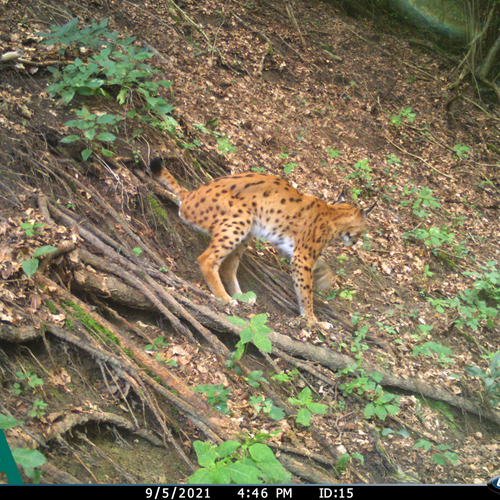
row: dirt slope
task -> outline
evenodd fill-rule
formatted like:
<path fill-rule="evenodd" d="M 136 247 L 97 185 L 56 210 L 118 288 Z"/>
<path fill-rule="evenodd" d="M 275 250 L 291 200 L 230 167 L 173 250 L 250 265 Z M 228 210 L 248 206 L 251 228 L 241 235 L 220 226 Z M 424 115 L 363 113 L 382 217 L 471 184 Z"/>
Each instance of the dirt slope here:
<path fill-rule="evenodd" d="M 483 381 L 464 370 L 473 364 L 486 372 L 498 347 L 500 290 L 499 252 L 500 106 L 489 93 L 479 99 L 467 79 L 455 90 L 449 86 L 458 78 L 451 60 L 408 43 L 420 35 L 390 20 L 350 19 L 330 2 L 296 1 L 287 12 L 288 2 L 197 1 L 132 3 L 124 0 L 98 2 L 11 0 L 5 2 L 0 35 L 2 54 L 23 49 L 23 57 L 0 63 L 0 275 L 0 412 L 25 423 L 6 432 L 11 447 L 37 448 L 46 458 L 41 480 L 49 482 L 183 483 L 197 466 L 193 441 L 240 439 L 261 432 L 277 432 L 268 442 L 297 482 L 382 483 L 484 483 L 500 472 L 497 394 L 486 395 Z M 334 323 L 333 331 L 293 327 L 297 309 L 288 266 L 264 241 L 252 244 L 241 270 L 242 289 L 255 291 L 258 305 L 231 310 L 210 297 L 195 262 L 208 240 L 179 222 L 175 201 L 148 176 L 147 164 L 155 156 L 168 157 L 170 171 L 189 189 L 222 174 L 257 171 L 281 175 L 303 191 L 333 203 L 344 185 L 352 203 L 364 208 L 379 200 L 362 242 L 349 251 L 335 242 L 324 256 L 335 274 L 332 291 L 316 296 L 315 308 L 320 318 Z M 110 84 L 105 95 L 77 96 L 68 104 L 46 91 L 53 78 L 47 67 L 61 68 L 79 56 L 85 63 L 98 49 L 70 49 L 63 56 L 35 35 L 76 18 L 82 27 L 109 17 L 109 29 L 156 54 L 148 63 L 160 71 L 151 78 L 172 81 L 159 94 L 174 107 L 170 115 L 178 124 L 175 135 L 126 117 L 145 96 L 131 91 L 122 106 L 115 100 L 120 90 Z M 267 312 L 273 347 L 271 356 L 249 347 L 238 370 L 225 368 L 239 331 L 225 317 L 235 314 L 245 319 Z M 65 125 L 84 107 L 91 113 L 120 116 L 109 158 L 91 141 L 60 142 L 76 129 Z M 328 405 L 328 414 L 313 416 L 311 428 L 296 423 L 297 408 L 286 401 L 310 386 L 315 401 Z M 192 390 L 202 384 L 221 384 L 229 390 L 226 414 L 210 405 L 206 396 Z M 38 271 L 29 278 L 22 266 L 45 244 L 59 250 L 40 260 Z M 252 402 L 262 394 L 284 410 L 286 417 L 276 421 Z M 364 376 L 378 371 L 379 389 L 397 395 L 399 403 L 384 400 Z M 262 370 L 269 383 L 255 388 L 246 383 L 251 370 Z M 279 383 L 272 374 L 298 369 L 289 383 Z M 363 363 L 348 376 L 335 376 L 356 358 Z M 347 452 L 352 459 L 340 468 L 337 460 Z M 96 149 L 86 162 L 81 153 L 90 146 Z M 378 416 L 366 417 L 367 409 L 377 407 Z"/>

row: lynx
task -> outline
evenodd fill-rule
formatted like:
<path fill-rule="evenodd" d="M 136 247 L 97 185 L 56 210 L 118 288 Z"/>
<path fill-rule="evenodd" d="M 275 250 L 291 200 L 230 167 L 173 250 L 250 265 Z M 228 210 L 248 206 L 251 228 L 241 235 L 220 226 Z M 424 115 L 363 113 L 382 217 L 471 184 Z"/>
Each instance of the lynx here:
<path fill-rule="evenodd" d="M 320 258 L 321 253 L 333 238 L 340 237 L 345 246 L 354 245 L 363 232 L 367 217 L 376 204 L 364 210 L 346 204 L 344 190 L 332 206 L 315 197 L 302 194 L 287 182 L 279 177 L 257 173 L 245 173 L 217 178 L 193 191 L 183 189 L 163 167 L 161 159 L 154 159 L 150 166 L 153 175 L 180 199 L 179 215 L 184 222 L 212 236 L 211 243 L 198 259 L 199 266 L 212 293 L 227 303 L 235 304 L 231 297 L 241 291 L 236 274 L 242 256 L 251 237 L 261 237 L 273 243 L 291 262 L 293 280 L 301 315 L 314 325 L 317 321 L 313 311 L 313 271 L 315 267 L 329 269 Z"/>

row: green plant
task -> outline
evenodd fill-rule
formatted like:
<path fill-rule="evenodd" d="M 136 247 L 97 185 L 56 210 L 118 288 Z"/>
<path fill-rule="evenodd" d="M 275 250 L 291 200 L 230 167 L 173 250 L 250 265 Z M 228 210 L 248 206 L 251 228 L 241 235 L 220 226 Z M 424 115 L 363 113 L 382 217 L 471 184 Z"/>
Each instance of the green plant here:
<path fill-rule="evenodd" d="M 255 397 L 251 396 L 249 402 L 255 409 L 258 414 L 261 410 L 265 413 L 272 419 L 277 421 L 283 419 L 286 415 L 284 411 L 279 407 L 275 406 L 271 399 L 267 399 L 262 395 Z"/>
<path fill-rule="evenodd" d="M 20 448 L 16 448 L 12 451 L 12 455 L 16 463 L 22 467 L 27 477 L 33 480 L 34 483 L 39 483 L 41 478 L 41 472 L 35 469 L 42 466 L 47 462 L 45 456 L 37 450 Z M 0 414 L 0 429 L 5 430 L 10 429 L 23 424 L 23 421 L 18 421 L 13 417 Z"/>
<path fill-rule="evenodd" d="M 452 233 L 444 224 L 441 228 L 434 226 L 427 229 L 421 228 L 417 228 L 408 233 L 404 233 L 405 238 L 413 238 L 416 240 L 422 240 L 426 246 L 431 247 L 434 254 L 437 254 L 437 249 L 444 244 L 452 245 L 454 241 L 455 233 Z"/>
<path fill-rule="evenodd" d="M 433 354 L 436 354 L 440 363 L 449 364 L 454 361 L 449 357 L 453 354 L 452 353 L 451 349 L 432 341 L 428 341 L 421 345 L 417 345 L 413 350 L 412 353 L 414 356 L 422 355 L 427 356 L 433 356 Z"/>
<path fill-rule="evenodd" d="M 97 140 L 101 142 L 112 143 L 118 138 L 112 133 L 108 131 L 109 126 L 116 128 L 117 123 L 122 119 L 118 116 L 107 114 L 98 115 L 90 112 L 84 107 L 80 110 L 76 111 L 76 115 L 81 118 L 77 120 L 71 120 L 65 123 L 65 126 L 78 128 L 83 131 L 84 138 L 87 142 L 87 148 L 82 151 L 81 156 L 85 162 L 92 154 L 94 146 L 92 144 Z M 70 143 L 82 139 L 79 135 L 74 134 L 65 137 L 60 141 L 63 143 Z M 113 152 L 106 148 L 101 146 L 101 153 L 106 156 L 114 156 Z"/>
<path fill-rule="evenodd" d="M 363 466 L 364 464 L 364 459 L 363 455 L 357 452 L 355 452 L 351 454 L 347 453 L 342 454 L 339 458 L 337 464 L 337 468 L 340 472 L 341 471 L 345 470 L 348 462 L 353 460 L 354 459 L 358 460 Z"/>
<path fill-rule="evenodd" d="M 457 143 L 453 148 L 453 150 L 458 158 L 461 158 L 468 159 L 468 153 L 470 153 L 470 148 L 467 146 L 460 143 Z"/>
<path fill-rule="evenodd" d="M 353 167 L 354 171 L 347 175 L 345 178 L 347 180 L 355 179 L 360 183 L 360 187 L 353 187 L 351 190 L 351 196 L 355 202 L 361 193 L 363 189 L 367 189 L 371 188 L 373 184 L 372 175 L 371 176 L 372 169 L 368 165 L 370 159 L 364 159 L 357 162 Z"/>
<path fill-rule="evenodd" d="M 38 234 L 38 229 L 40 229 L 46 226 L 46 224 L 44 223 L 27 222 L 25 223 L 20 223 L 20 227 L 25 230 L 25 233 L 27 237 L 32 237 Z"/>
<path fill-rule="evenodd" d="M 39 266 L 39 261 L 38 257 L 44 256 L 59 249 L 50 245 L 45 245 L 35 250 L 33 259 L 23 261 L 21 266 L 26 275 L 30 277 L 36 272 Z"/>
<path fill-rule="evenodd" d="M 169 88 L 173 82 L 164 80 L 152 81 L 150 77 L 159 71 L 150 67 L 144 61 L 154 56 L 145 49 L 135 46 L 133 37 L 118 41 L 117 33 L 109 33 L 106 28 L 107 20 L 80 30 L 76 27 L 79 19 L 75 18 L 61 28 L 53 27 L 51 33 L 41 33 L 45 43 L 75 48 L 88 47 L 99 50 L 84 61 L 78 56 L 61 70 L 51 67 L 47 68 L 53 75 L 54 81 L 47 89 L 52 96 L 60 95 L 64 102 L 69 103 L 76 94 L 85 96 L 98 95 L 109 99 L 113 93 L 120 105 L 135 103 L 134 107 L 127 112 L 126 119 L 147 123 L 154 127 L 174 133 L 178 123 L 168 114 L 174 109 L 164 98 L 158 95 L 160 86 Z M 106 114 L 97 117 L 84 108 L 77 115 L 80 119 L 67 121 L 66 126 L 77 127 L 83 131 L 85 140 L 91 143 L 96 140 L 107 142 L 112 142 L 117 138 L 107 129 L 125 118 Z M 92 152 L 93 147 L 87 147 L 82 155 L 86 160 Z M 66 138 L 62 142 L 71 142 L 77 140 L 78 136 L 74 135 Z M 113 154 L 108 148 L 102 148 L 102 153 L 108 156 Z M 130 134 L 135 138 L 141 131 L 137 129 Z M 135 93 L 138 99 L 131 99 Z"/>
<path fill-rule="evenodd" d="M 412 107 L 407 107 L 409 108 L 403 109 L 397 114 L 395 114 L 391 115 L 390 120 L 391 123 L 396 126 L 400 126 L 402 123 L 404 118 L 405 119 L 409 122 L 407 123 L 412 123 L 414 122 L 417 114 L 412 112 Z"/>
<path fill-rule="evenodd" d="M 492 357 L 490 365 L 486 371 L 476 366 L 470 365 L 472 366 L 465 367 L 465 371 L 471 376 L 480 378 L 483 381 L 486 398 L 491 407 L 496 407 L 500 399 L 500 352 L 496 352 Z"/>
<path fill-rule="evenodd" d="M 267 325 L 267 314 L 263 313 L 252 317 L 249 324 L 244 320 L 238 317 L 232 316 L 226 318 L 236 326 L 244 326 L 240 333 L 240 340 L 236 345 L 236 351 L 232 353 L 232 358 L 239 360 L 243 354 L 246 344 L 252 341 L 259 350 L 270 353 L 272 345 L 267 335 L 271 330 Z"/>
<path fill-rule="evenodd" d="M 288 383 L 293 382 L 298 374 L 298 370 L 291 370 L 290 372 L 286 373 L 283 371 L 279 373 L 272 376 L 271 378 L 279 383 Z"/>
<path fill-rule="evenodd" d="M 250 291 L 249 292 L 243 293 L 238 293 L 234 294 L 232 298 L 236 300 L 238 300 L 242 302 L 251 304 L 255 302 L 256 298 L 256 294 L 254 292 Z"/>
<path fill-rule="evenodd" d="M 43 410 L 48 406 L 48 404 L 41 400 L 37 399 L 33 402 L 33 406 L 32 409 L 29 413 L 29 416 L 40 419 L 42 416 L 46 414 L 47 413 Z"/>
<path fill-rule="evenodd" d="M 168 347 L 169 344 L 164 341 L 165 340 L 165 336 L 161 336 L 154 340 L 152 344 L 147 344 L 144 349 L 148 352 L 154 352 L 164 348 Z"/>
<path fill-rule="evenodd" d="M 263 373 L 262 370 L 254 370 L 245 379 L 250 386 L 256 389 L 260 387 L 260 383 L 269 384 L 269 382 L 263 377 Z"/>
<path fill-rule="evenodd" d="M 337 158 L 342 152 L 341 150 L 337 150 L 329 147 L 330 148 L 326 148 L 327 153 L 330 158 Z"/>
<path fill-rule="evenodd" d="M 458 312 L 458 317 L 453 321 L 459 328 L 466 326 L 475 331 L 483 325 L 491 329 L 494 325 L 494 320 L 498 315 L 500 307 L 500 274 L 497 269 L 495 262 L 489 261 L 486 266 L 482 266 L 483 274 L 476 272 L 469 272 L 463 273 L 476 279 L 473 285 L 474 289 L 466 289 L 460 292 L 458 297 L 446 299 L 436 298 L 438 299 L 430 298 L 427 299 L 436 309 L 438 313 L 443 314 L 446 308 L 453 309 Z"/>
<path fill-rule="evenodd" d="M 356 291 L 354 290 L 341 290 L 339 296 L 340 298 L 348 300 L 353 300 L 354 296 L 356 293 Z"/>
<path fill-rule="evenodd" d="M 236 152 L 236 147 L 232 146 L 229 140 L 229 136 L 220 134 L 217 138 L 218 150 L 224 155 L 229 152 Z"/>
<path fill-rule="evenodd" d="M 429 265 L 425 265 L 423 269 L 423 273 L 424 277 L 426 277 L 431 278 L 435 273 L 431 271 L 430 272 Z"/>
<path fill-rule="evenodd" d="M 447 463 L 447 459 L 453 465 L 457 465 L 458 461 L 458 456 L 455 452 L 447 451 L 451 448 L 448 445 L 442 444 L 435 446 L 429 441 L 425 439 L 419 439 L 414 443 L 414 448 L 422 448 L 426 451 L 431 450 L 429 449 L 434 448 L 440 452 L 445 452 L 443 453 L 435 453 L 432 457 L 433 462 L 439 465 L 445 466 Z"/>
<path fill-rule="evenodd" d="M 78 29 L 77 25 L 80 19 L 74 18 L 62 26 L 51 26 L 51 32 L 43 32 L 35 33 L 39 36 L 43 37 L 42 44 L 47 45 L 57 45 L 59 48 L 59 53 L 63 55 L 66 51 L 63 47 L 70 48 L 80 46 L 92 48 L 101 45 L 105 40 L 115 41 L 117 37 L 117 32 L 110 33 L 107 29 L 108 18 L 103 19 L 98 25 L 94 20 L 91 26 L 88 26 L 83 29 Z"/>
<path fill-rule="evenodd" d="M 400 407 L 399 398 L 395 395 L 385 390 L 378 384 L 382 379 L 382 374 L 377 372 L 372 372 L 370 375 L 371 382 L 375 382 L 375 387 L 374 392 L 370 391 L 370 396 L 373 400 L 365 406 L 364 414 L 365 418 L 369 419 L 375 416 L 384 421 L 388 414 L 395 415 L 399 413 Z M 369 385 L 373 387 L 373 383 Z"/>
<path fill-rule="evenodd" d="M 413 213 L 419 217 L 423 218 L 429 215 L 425 210 L 425 208 L 439 208 L 442 206 L 436 198 L 432 196 L 433 191 L 427 187 L 423 187 L 420 191 L 417 196 L 417 200 L 413 203 Z"/>
<path fill-rule="evenodd" d="M 399 167 L 401 164 L 401 159 L 394 154 L 393 153 L 389 153 L 391 154 L 387 155 L 387 163 L 390 165 L 395 165 Z"/>
<path fill-rule="evenodd" d="M 188 484 L 255 484 L 270 483 L 277 484 L 290 482 L 291 476 L 275 457 L 271 449 L 261 442 L 270 436 L 266 434 L 260 434 L 242 443 L 230 440 L 217 446 L 206 442 L 196 441 L 193 444 L 201 468 L 191 475 L 188 480 Z"/>
<path fill-rule="evenodd" d="M 147 344 L 145 347 L 145 351 L 149 353 L 155 353 L 154 356 L 156 360 L 165 364 L 169 366 L 175 366 L 173 367 L 179 366 L 175 360 L 170 360 L 168 361 L 164 360 L 158 351 L 162 350 L 169 346 L 169 343 L 165 342 L 165 336 L 160 336 L 151 344 Z"/>
<path fill-rule="evenodd" d="M 312 413 L 317 414 L 325 414 L 329 406 L 319 403 L 312 402 L 312 392 L 307 386 L 299 393 L 297 398 L 292 397 L 287 400 L 292 406 L 301 406 L 297 414 L 296 419 L 296 423 L 309 427 Z"/>
<path fill-rule="evenodd" d="M 230 394 L 230 389 L 224 389 L 223 384 L 215 385 L 217 384 L 212 384 L 208 385 L 200 385 L 194 389 L 197 392 L 206 394 L 208 403 L 212 405 L 224 414 L 229 414 L 229 410 L 227 406 L 227 395 Z"/>
<path fill-rule="evenodd" d="M 495 305 L 500 305 L 500 272 L 497 268 L 497 263 L 493 261 L 488 261 L 486 265 L 480 268 L 485 272 L 481 273 L 475 271 L 471 272 L 464 272 L 464 275 L 474 278 L 475 280 L 473 285 L 474 289 L 478 291 L 478 298 L 492 301 Z"/>
<path fill-rule="evenodd" d="M 23 382 L 28 388 L 34 389 L 39 386 L 43 386 L 44 382 L 43 379 L 39 378 L 36 373 L 31 372 L 31 370 L 27 370 L 26 372 L 18 371 L 15 373 L 19 380 Z M 19 389 L 21 387 L 15 387 Z M 19 390 L 18 394 L 21 392 Z M 16 386 L 16 384 L 13 385 Z"/>
<path fill-rule="evenodd" d="M 290 174 L 298 165 L 299 164 L 291 162 L 283 165 L 284 171 L 286 174 Z"/>

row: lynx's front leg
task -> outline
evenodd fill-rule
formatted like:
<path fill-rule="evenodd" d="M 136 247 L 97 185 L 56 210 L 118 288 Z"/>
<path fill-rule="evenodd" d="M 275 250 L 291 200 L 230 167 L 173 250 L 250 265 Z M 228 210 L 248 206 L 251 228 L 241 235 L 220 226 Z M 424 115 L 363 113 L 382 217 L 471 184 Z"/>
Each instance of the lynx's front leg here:
<path fill-rule="evenodd" d="M 300 315 L 306 318 L 309 322 L 313 323 L 317 322 L 313 309 L 313 300 L 312 289 L 313 283 L 312 276 L 312 272 L 315 262 L 310 256 L 301 252 L 300 249 L 296 248 L 294 254 L 292 261 L 292 276 L 300 311 Z"/>
<path fill-rule="evenodd" d="M 292 261 L 292 275 L 296 293 L 301 313 L 301 317 L 305 318 L 309 326 L 316 326 L 321 328 L 327 330 L 333 327 L 332 323 L 318 321 L 314 314 L 313 305 L 313 270 L 317 260 L 311 255 L 308 248 L 303 248 L 299 247 L 295 249 Z"/>

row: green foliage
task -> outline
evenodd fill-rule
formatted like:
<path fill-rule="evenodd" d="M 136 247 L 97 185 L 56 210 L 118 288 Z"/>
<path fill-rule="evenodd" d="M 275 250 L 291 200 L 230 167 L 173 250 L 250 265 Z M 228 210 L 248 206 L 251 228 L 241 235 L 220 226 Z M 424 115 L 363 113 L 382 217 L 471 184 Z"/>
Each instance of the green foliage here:
<path fill-rule="evenodd" d="M 224 155 L 229 152 L 236 152 L 236 147 L 232 146 L 227 135 L 223 135 L 219 134 L 219 137 L 217 137 L 218 150 Z"/>
<path fill-rule="evenodd" d="M 197 441 L 193 443 L 199 464 L 201 468 L 191 475 L 188 480 L 188 484 L 259 484 L 266 483 L 275 484 L 288 483 L 291 479 L 290 473 L 285 470 L 269 447 L 261 442 L 270 436 L 266 434 L 261 434 L 247 440 L 244 444 L 230 440 L 216 446 L 206 442 Z"/>
<path fill-rule="evenodd" d="M 240 333 L 240 340 L 236 346 L 236 350 L 233 354 L 231 358 L 239 360 L 243 354 L 246 343 L 253 342 L 257 348 L 270 354 L 272 345 L 267 335 L 271 330 L 267 325 L 267 314 L 263 313 L 252 317 L 249 324 L 244 320 L 238 317 L 233 316 L 227 317 L 228 321 L 237 326 L 244 326 Z"/>
<path fill-rule="evenodd" d="M 45 45 L 55 45 L 59 46 L 59 51 L 62 55 L 66 52 L 64 47 L 69 48 L 81 46 L 90 48 L 98 46 L 107 40 L 113 41 L 116 40 L 117 32 L 109 33 L 107 29 L 108 21 L 107 17 L 98 24 L 94 20 L 91 26 L 88 26 L 83 29 L 78 29 L 77 25 L 80 19 L 74 18 L 62 26 L 51 26 L 51 32 L 41 32 L 36 34 L 44 38 L 41 43 Z"/>
<path fill-rule="evenodd" d="M 364 414 L 367 419 L 374 417 L 385 420 L 388 414 L 395 415 L 399 413 L 400 407 L 399 398 L 395 395 L 384 390 L 379 383 L 382 379 L 382 374 L 375 372 L 370 373 L 368 377 L 363 370 L 359 370 L 360 376 L 350 381 L 340 385 L 340 388 L 346 396 L 352 393 L 367 397 L 372 400 L 365 406 Z M 361 360 L 355 366 L 351 366 L 350 370 L 345 369 L 340 371 L 339 374 L 345 374 L 349 371 L 352 373 L 358 370 Z"/>
<path fill-rule="evenodd" d="M 17 383 L 13 384 L 14 388 L 13 392 L 18 395 L 22 393 L 23 387 L 27 390 L 28 388 L 32 389 L 36 389 L 36 387 L 45 385 L 43 379 L 39 378 L 36 373 L 31 372 L 31 370 L 27 370 L 26 372 L 18 371 L 17 370 L 16 375 L 21 382 L 21 384 Z"/>
<path fill-rule="evenodd" d="M 432 196 L 433 191 L 427 187 L 423 187 L 418 194 L 417 200 L 413 203 L 413 213 L 421 218 L 426 217 L 429 215 L 424 208 L 439 208 L 442 206 L 436 198 Z"/>
<path fill-rule="evenodd" d="M 431 357 L 436 354 L 440 363 L 449 364 L 454 361 L 449 357 L 453 354 L 452 353 L 451 349 L 432 341 L 428 341 L 421 345 L 418 345 L 413 349 L 412 354 L 415 356 L 422 355 Z"/>
<path fill-rule="evenodd" d="M 410 238 L 423 241 L 425 245 L 431 248 L 434 254 L 437 254 L 437 249 L 445 244 L 452 245 L 454 241 L 455 233 L 452 233 L 444 224 L 441 228 L 434 226 L 427 229 L 419 227 L 410 232 L 404 233 L 405 238 L 409 239 Z"/>
<path fill-rule="evenodd" d="M 356 452 L 352 454 L 352 455 L 348 453 L 345 453 L 340 456 L 337 463 L 337 468 L 340 472 L 341 471 L 345 470 L 348 462 L 354 460 L 352 459 L 357 459 L 363 466 L 364 464 L 364 457 L 360 453 Z"/>
<path fill-rule="evenodd" d="M 271 399 L 267 399 L 262 395 L 256 397 L 251 396 L 249 402 L 259 414 L 261 410 L 265 413 L 272 419 L 277 421 L 282 419 L 286 417 L 286 415 L 282 408 L 275 406 Z"/>
<path fill-rule="evenodd" d="M 390 120 L 391 123 L 396 126 L 401 126 L 404 120 L 405 120 L 410 124 L 414 122 L 417 114 L 412 112 L 412 107 L 407 107 L 409 108 L 403 109 L 397 114 L 395 114 L 391 115 Z"/>
<path fill-rule="evenodd" d="M 252 387 L 256 389 L 260 387 L 260 383 L 269 384 L 269 383 L 263 376 L 263 371 L 261 370 L 253 370 L 246 379 L 247 383 Z"/>
<path fill-rule="evenodd" d="M 20 227 L 25 230 L 25 233 L 27 237 L 32 237 L 38 234 L 38 229 L 40 229 L 46 226 L 46 224 L 44 223 L 39 223 L 25 222 L 27 223 L 22 223 L 21 222 Z"/>
<path fill-rule="evenodd" d="M 29 413 L 29 416 L 40 419 L 42 416 L 46 414 L 45 409 L 48 405 L 48 404 L 41 400 L 37 399 L 33 402 L 33 406 L 32 409 Z"/>
<path fill-rule="evenodd" d="M 497 263 L 493 261 L 488 261 L 486 266 L 481 266 L 481 268 L 484 272 L 482 274 L 478 272 L 464 272 L 464 275 L 471 277 L 475 279 L 474 285 L 474 289 L 478 291 L 478 298 L 492 301 L 495 305 L 500 306 L 500 273 L 497 267 Z"/>
<path fill-rule="evenodd" d="M 448 445 L 442 444 L 435 446 L 429 441 L 425 439 L 419 439 L 414 443 L 414 448 L 421 448 L 427 451 L 434 448 L 438 451 L 443 453 L 434 453 L 432 458 L 434 463 L 444 466 L 447 465 L 447 459 L 453 465 L 458 465 L 458 456 L 455 452 L 447 451 L 451 448 Z"/>
<path fill-rule="evenodd" d="M 470 153 L 470 148 L 467 146 L 460 143 L 457 143 L 453 148 L 453 150 L 457 157 L 460 158 L 468 159 L 468 153 Z"/>
<path fill-rule="evenodd" d="M 353 187 L 351 190 L 351 195 L 354 201 L 356 201 L 361 193 L 363 189 L 367 189 L 371 188 L 373 184 L 372 175 L 371 176 L 372 170 L 368 165 L 370 159 L 364 159 L 357 162 L 353 167 L 354 171 L 346 176 L 345 179 L 349 180 L 353 179 L 358 181 L 360 187 Z"/>
<path fill-rule="evenodd" d="M 299 394 L 297 398 L 292 397 L 287 400 L 292 406 L 301 406 L 297 414 L 296 419 L 296 423 L 309 427 L 312 414 L 325 414 L 329 406 L 319 403 L 313 402 L 311 390 L 306 386 Z"/>
<path fill-rule="evenodd" d="M 17 448 L 12 451 L 13 458 L 18 465 L 22 466 L 25 473 L 28 478 L 32 479 L 34 483 L 39 483 L 41 478 L 41 471 L 35 468 L 43 466 L 46 462 L 45 456 L 37 450 Z"/>
<path fill-rule="evenodd" d="M 394 154 L 393 153 L 389 153 L 391 154 L 387 155 L 387 161 L 389 165 L 393 165 L 400 166 L 401 164 L 401 159 Z"/>
<path fill-rule="evenodd" d="M 117 138 L 113 133 L 109 132 L 109 127 L 116 128 L 116 124 L 122 119 L 118 116 L 107 114 L 98 115 L 89 112 L 85 107 L 80 110 L 76 111 L 76 115 L 81 119 L 71 120 L 64 124 L 68 127 L 74 127 L 83 131 L 84 138 L 87 142 L 88 146 L 81 154 L 84 161 L 88 159 L 92 153 L 94 148 L 92 145 L 96 140 L 102 142 L 110 143 L 114 142 Z M 68 135 L 60 141 L 63 143 L 69 143 L 80 140 L 80 135 Z M 101 146 L 101 153 L 105 156 L 113 156 L 113 152 L 106 147 Z"/>
<path fill-rule="evenodd" d="M 151 344 L 147 344 L 145 347 L 145 351 L 149 353 L 153 353 L 156 360 L 169 366 L 174 366 L 174 367 L 178 366 L 177 362 L 174 360 L 167 361 L 163 359 L 158 351 L 162 350 L 169 346 L 169 343 L 165 342 L 165 336 L 160 336 Z"/>
<path fill-rule="evenodd" d="M 251 303 L 256 300 L 256 295 L 254 292 L 250 291 L 249 292 L 243 293 L 237 293 L 233 295 L 233 299 L 241 301 L 245 303 Z"/>
<path fill-rule="evenodd" d="M 54 81 L 47 89 L 52 96 L 60 95 L 65 103 L 70 103 L 75 95 L 92 96 L 101 96 L 109 99 L 115 94 L 117 102 L 122 105 L 134 103 L 134 107 L 127 112 L 126 119 L 147 123 L 154 127 L 174 133 L 178 123 L 168 114 L 174 109 L 164 98 L 158 95 L 159 87 L 171 88 L 172 82 L 164 80 L 152 81 L 151 77 L 159 71 L 150 67 L 144 61 L 154 56 L 145 49 L 134 45 L 134 38 L 119 40 L 116 32 L 112 33 L 107 31 L 107 18 L 98 25 L 93 23 L 91 27 L 77 29 L 78 19 L 74 19 L 62 27 L 52 27 L 51 32 L 39 34 L 44 38 L 43 43 L 73 48 L 87 47 L 99 50 L 85 61 L 78 56 L 61 70 L 49 67 L 48 69 L 53 75 Z M 87 160 L 94 150 L 93 142 L 98 141 L 110 144 L 116 140 L 116 136 L 110 130 L 117 129 L 118 122 L 124 120 L 122 117 L 108 114 L 97 116 L 83 107 L 77 114 L 80 119 L 67 121 L 66 126 L 76 128 L 82 131 L 87 147 L 82 153 L 82 159 Z M 70 143 L 79 139 L 81 135 L 73 134 L 63 139 L 62 143 Z M 101 146 L 101 154 L 112 157 L 113 153 L 108 147 Z M 132 138 L 142 132 L 130 126 Z M 229 150 L 230 145 L 221 146 Z M 138 98 L 132 100 L 134 93 Z"/>
<path fill-rule="evenodd" d="M 476 366 L 465 367 L 465 371 L 471 376 L 480 378 L 483 383 L 487 401 L 492 408 L 496 407 L 500 399 L 500 352 L 496 352 L 492 358 L 489 368 L 485 371 Z"/>
<path fill-rule="evenodd" d="M 227 406 L 227 395 L 231 393 L 230 389 L 224 389 L 223 384 L 215 385 L 217 384 L 212 384 L 208 385 L 200 385 L 194 389 L 197 392 L 206 394 L 208 403 L 212 405 L 224 414 L 229 414 L 229 410 Z"/>
<path fill-rule="evenodd" d="M 35 469 L 45 464 L 46 458 L 38 450 L 34 450 L 21 448 L 17 448 L 12 451 L 13 458 L 18 465 L 22 466 L 26 476 L 33 480 L 34 483 L 39 483 L 41 476 L 41 472 Z M 7 430 L 23 424 L 23 421 L 18 421 L 13 417 L 0 414 L 0 429 Z"/>
<path fill-rule="evenodd" d="M 428 301 L 435 307 L 437 312 L 443 314 L 447 308 L 456 310 L 460 315 L 455 319 L 455 323 L 459 328 L 466 326 L 476 331 L 482 326 L 489 328 L 494 327 L 494 320 L 498 315 L 500 307 L 500 275 L 495 262 L 489 261 L 487 265 L 482 267 L 484 273 L 472 272 L 466 272 L 465 274 L 476 279 L 473 285 L 474 289 L 466 289 L 458 294 L 460 296 L 449 299 L 439 299 L 428 298 Z"/>
<path fill-rule="evenodd" d="M 330 147 L 328 148 L 326 148 L 327 153 L 330 158 L 335 158 L 339 157 L 342 152 L 341 150 L 336 150 Z"/>
<path fill-rule="evenodd" d="M 372 402 L 367 404 L 364 411 L 365 418 L 369 419 L 375 416 L 384 421 L 388 414 L 395 415 L 399 413 L 400 409 L 399 401 L 396 395 L 383 390 L 381 386 L 377 385 L 375 392 L 375 397 Z"/>
<path fill-rule="evenodd" d="M 271 378 L 279 383 L 289 383 L 294 381 L 299 372 L 295 369 L 287 373 L 283 372 L 283 371 L 279 373 L 272 376 Z"/>

